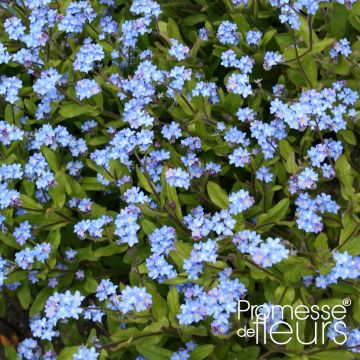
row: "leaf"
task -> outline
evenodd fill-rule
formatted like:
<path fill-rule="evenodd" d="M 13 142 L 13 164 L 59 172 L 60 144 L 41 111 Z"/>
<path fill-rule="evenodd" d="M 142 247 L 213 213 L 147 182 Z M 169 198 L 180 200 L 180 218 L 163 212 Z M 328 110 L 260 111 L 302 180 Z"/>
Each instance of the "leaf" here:
<path fill-rule="evenodd" d="M 180 311 L 179 294 L 175 286 L 169 290 L 167 297 L 167 302 L 170 310 L 169 315 L 170 322 L 173 324 L 177 324 L 176 317 L 176 316 Z"/>
<path fill-rule="evenodd" d="M 56 155 L 52 150 L 47 147 L 43 146 L 42 149 L 42 151 L 48 163 L 51 170 L 55 173 L 59 170 L 59 162 Z"/>
<path fill-rule="evenodd" d="M 194 111 L 192 107 L 191 106 L 189 101 L 184 99 L 185 98 L 181 96 L 177 93 L 175 93 L 175 96 L 176 100 L 180 106 L 183 111 L 184 111 L 186 115 L 192 116 L 194 115 Z"/>
<path fill-rule="evenodd" d="M 24 281 L 18 290 L 17 293 L 21 306 L 25 309 L 27 309 L 28 308 L 30 304 L 32 299 L 30 289 L 29 283 L 28 281 Z"/>
<path fill-rule="evenodd" d="M 33 316 L 40 312 L 44 307 L 48 299 L 51 295 L 53 292 L 52 288 L 44 287 L 37 295 L 29 311 L 29 316 Z"/>
<path fill-rule="evenodd" d="M 260 45 L 261 46 L 263 47 L 264 46 L 273 38 L 277 31 L 276 29 L 271 29 L 267 30 L 262 39 Z"/>
<path fill-rule="evenodd" d="M 143 174 L 138 166 L 136 166 L 136 172 L 139 182 L 138 182 L 140 186 L 144 188 L 144 189 L 150 193 L 154 193 L 153 192 L 152 188 L 148 180 L 144 174 Z"/>
<path fill-rule="evenodd" d="M 332 349 L 328 351 L 325 350 L 315 354 L 309 356 L 307 360 L 329 360 L 327 359 L 336 360 L 352 360 L 356 359 L 353 352 L 345 350 L 340 350 Z"/>
<path fill-rule="evenodd" d="M 0 233 L 0 238 L 1 242 L 15 249 L 20 250 L 21 248 L 21 246 L 17 243 L 15 238 L 11 233 L 2 231 Z"/>
<path fill-rule="evenodd" d="M 118 245 L 115 243 L 112 244 L 104 247 L 101 247 L 97 249 L 93 252 L 93 256 L 96 258 L 106 257 L 114 255 L 123 253 L 127 249 L 127 245 Z"/>
<path fill-rule="evenodd" d="M 95 108 L 87 105 L 83 105 L 75 104 L 71 103 L 63 106 L 60 108 L 59 113 L 62 116 L 66 118 L 72 118 L 77 117 L 83 115 L 93 116 L 97 116 L 99 115 L 99 111 Z"/>
<path fill-rule="evenodd" d="M 356 138 L 353 132 L 354 131 L 348 130 L 342 130 L 340 131 L 339 132 L 340 136 L 349 144 L 352 145 L 356 145 L 357 143 Z"/>
<path fill-rule="evenodd" d="M 336 37 L 337 41 L 344 37 L 345 34 L 347 29 L 347 21 L 348 11 L 345 6 L 342 5 L 337 3 L 333 3 L 333 9 L 331 19 L 331 34 Z"/>
<path fill-rule="evenodd" d="M 21 202 L 23 207 L 29 210 L 42 210 L 43 208 L 43 206 L 39 204 L 34 200 L 30 197 L 24 194 L 21 194 L 20 196 Z"/>
<path fill-rule="evenodd" d="M 145 233 L 148 237 L 156 228 L 156 225 L 152 222 L 147 219 L 143 219 L 139 222 L 141 223 L 141 228 Z"/>
<path fill-rule="evenodd" d="M 284 286 L 285 285 L 280 285 L 276 290 L 274 296 L 274 303 L 282 305 L 290 305 L 293 303 L 295 296 L 295 291 L 293 288 Z"/>
<path fill-rule="evenodd" d="M 288 159 L 294 151 L 293 147 L 289 144 L 289 142 L 285 140 L 281 140 L 279 143 L 279 150 L 281 155 L 282 155 L 284 159 Z"/>
<path fill-rule="evenodd" d="M 250 346 L 237 351 L 237 352 L 239 355 L 238 359 L 255 360 L 257 359 L 259 354 L 260 354 L 260 347 L 258 346 Z"/>
<path fill-rule="evenodd" d="M 210 181 L 209 181 L 207 185 L 207 191 L 210 198 L 212 202 L 220 208 L 223 209 L 228 209 L 229 205 L 228 195 L 227 194 L 217 183 Z"/>
<path fill-rule="evenodd" d="M 178 27 L 176 23 L 173 19 L 170 18 L 168 21 L 167 30 L 168 35 L 170 38 L 174 38 L 176 39 L 180 42 L 182 42 L 182 38 Z"/>
<path fill-rule="evenodd" d="M 56 251 L 58 248 L 60 244 L 61 240 L 61 233 L 59 229 L 52 231 L 48 237 L 47 241 L 51 244 L 52 251 Z"/>
<path fill-rule="evenodd" d="M 334 38 L 326 38 L 313 44 L 313 48 L 312 49 L 311 54 L 314 54 L 319 53 L 326 49 L 330 47 L 334 44 L 335 40 Z"/>
<path fill-rule="evenodd" d="M 144 356 L 147 360 L 169 360 L 173 353 L 172 351 L 156 346 L 152 345 L 136 345 L 136 347 L 139 353 Z"/>
<path fill-rule="evenodd" d="M 168 206 L 174 207 L 175 211 L 177 217 L 182 221 L 183 218 L 180 203 L 178 197 L 176 188 L 167 184 L 166 185 L 166 193 L 167 199 L 170 204 Z"/>
<path fill-rule="evenodd" d="M 207 18 L 208 17 L 204 14 L 199 13 L 199 14 L 187 16 L 183 21 L 183 25 L 187 26 L 191 26 L 205 21 Z"/>
<path fill-rule="evenodd" d="M 286 169 L 288 173 L 293 174 L 297 173 L 299 170 L 299 168 L 296 162 L 295 153 L 293 152 L 292 151 L 289 157 L 288 157 L 285 165 L 285 169 Z"/>
<path fill-rule="evenodd" d="M 284 198 L 286 199 L 283 199 L 277 204 L 273 207 L 265 214 L 261 214 L 258 218 L 257 226 L 256 227 L 257 231 L 265 232 L 275 225 L 279 220 L 283 219 L 289 209 L 290 201 L 288 198 Z"/>
<path fill-rule="evenodd" d="M 341 185 L 341 193 L 342 197 L 346 200 L 349 200 L 351 197 L 355 192 L 355 190 L 353 186 L 353 182 L 354 176 L 353 176 L 351 167 L 347 160 L 345 155 L 341 155 L 338 159 L 335 164 L 335 171 L 340 181 Z"/>
<path fill-rule="evenodd" d="M 308 55 L 304 57 L 301 62 L 303 68 L 312 86 L 312 87 L 316 87 L 317 81 L 318 72 L 317 71 L 317 64 L 315 60 L 311 55 Z"/>
<path fill-rule="evenodd" d="M 78 346 L 70 346 L 72 347 L 67 347 L 62 350 L 57 358 L 57 360 L 68 360 L 72 359 L 74 354 L 78 351 L 80 347 Z"/>
<path fill-rule="evenodd" d="M 191 352 L 190 356 L 190 360 L 201 360 L 205 359 L 212 353 L 214 349 L 214 345 L 208 344 L 206 345 L 202 345 L 198 346 Z"/>
<path fill-rule="evenodd" d="M 152 296 L 152 305 L 151 310 L 152 314 L 156 320 L 160 319 L 164 316 L 166 316 L 167 308 L 167 303 L 162 297 L 159 293 L 157 288 L 153 285 L 147 282 L 146 286 L 147 290 Z"/>

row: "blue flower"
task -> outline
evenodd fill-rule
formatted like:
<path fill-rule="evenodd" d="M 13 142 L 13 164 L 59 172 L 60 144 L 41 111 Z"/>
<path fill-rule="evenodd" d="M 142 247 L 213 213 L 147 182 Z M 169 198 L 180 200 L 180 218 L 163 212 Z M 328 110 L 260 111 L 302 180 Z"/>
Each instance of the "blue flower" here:
<path fill-rule="evenodd" d="M 14 75 L 13 77 L 1 76 L 0 79 L 0 95 L 4 95 L 5 96 L 5 100 L 12 104 L 14 104 L 19 98 L 18 94 L 20 89 L 22 88 L 22 81 L 16 77 Z"/>
<path fill-rule="evenodd" d="M 79 80 L 76 84 L 76 93 L 77 97 L 81 100 L 89 98 L 101 92 L 101 89 L 99 85 L 95 80 L 91 79 L 82 79 L 84 80 Z"/>
<path fill-rule="evenodd" d="M 74 69 L 83 72 L 87 73 L 94 69 L 94 63 L 102 60 L 105 55 L 102 46 L 98 44 L 91 43 L 91 39 L 87 38 L 84 42 L 84 44 L 76 54 L 76 57 L 74 63 Z"/>
<path fill-rule="evenodd" d="M 190 177 L 188 173 L 180 168 L 172 169 L 174 168 L 169 168 L 165 173 L 165 178 L 167 183 L 171 186 L 188 189 L 190 186 Z"/>
<path fill-rule="evenodd" d="M 248 31 L 246 34 L 246 42 L 251 45 L 258 45 L 260 42 L 262 37 L 262 33 L 259 31 Z"/>
<path fill-rule="evenodd" d="M 180 43 L 175 39 L 171 39 L 171 47 L 168 54 L 174 57 L 178 60 L 180 61 L 185 59 L 189 56 L 190 50 L 188 47 Z"/>
<path fill-rule="evenodd" d="M 219 27 L 216 35 L 218 40 L 223 44 L 237 45 L 239 40 L 239 36 L 237 32 L 238 30 L 236 24 L 232 23 L 231 22 L 226 20 L 221 23 Z"/>
<path fill-rule="evenodd" d="M 97 360 L 99 356 L 99 354 L 94 347 L 88 348 L 84 346 L 81 346 L 77 352 L 73 355 L 73 360 Z"/>

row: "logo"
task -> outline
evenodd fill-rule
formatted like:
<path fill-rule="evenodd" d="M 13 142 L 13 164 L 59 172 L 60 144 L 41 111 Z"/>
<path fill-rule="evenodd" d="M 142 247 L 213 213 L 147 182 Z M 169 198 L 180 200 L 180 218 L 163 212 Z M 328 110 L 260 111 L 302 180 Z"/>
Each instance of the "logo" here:
<path fill-rule="evenodd" d="M 275 344 L 280 345 L 285 345 L 294 339 L 301 344 L 306 345 L 325 344 L 327 339 L 329 330 L 331 330 L 331 339 L 338 345 L 343 345 L 347 340 L 346 325 L 343 320 L 346 316 L 346 309 L 351 303 L 351 299 L 345 298 L 342 305 L 336 305 L 332 307 L 325 305 L 320 306 L 316 305 L 308 306 L 302 304 L 295 307 L 288 305 L 275 305 L 271 304 L 255 305 L 251 305 L 249 301 L 245 300 L 238 300 L 238 307 L 237 311 L 238 321 L 242 316 L 250 314 L 250 319 L 249 324 L 237 330 L 237 335 L 242 338 L 255 338 L 256 344 L 266 344 L 269 339 Z M 304 327 L 307 320 L 311 321 L 313 325 L 312 331 L 306 330 L 306 334 L 311 334 L 311 339 L 305 342 L 304 333 Z"/>

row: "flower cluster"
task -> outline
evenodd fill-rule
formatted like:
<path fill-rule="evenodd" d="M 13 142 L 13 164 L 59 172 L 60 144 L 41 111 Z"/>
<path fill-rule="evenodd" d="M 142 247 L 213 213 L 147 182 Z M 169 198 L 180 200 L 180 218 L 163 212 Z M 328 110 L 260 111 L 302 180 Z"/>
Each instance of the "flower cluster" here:
<path fill-rule="evenodd" d="M 236 312 L 237 306 L 237 301 L 245 296 L 247 290 L 243 284 L 236 279 L 230 279 L 231 273 L 231 269 L 225 269 L 219 275 L 219 285 L 206 292 L 205 290 L 197 285 L 190 285 L 183 288 L 185 303 L 181 305 L 181 311 L 178 317 L 180 324 L 188 324 L 197 323 L 209 316 L 213 318 L 211 325 L 212 331 L 215 334 L 225 334 L 229 329 L 230 324 L 229 323 L 231 314 Z"/>
<path fill-rule="evenodd" d="M 186 346 L 185 348 L 181 348 L 177 351 L 173 353 L 170 359 L 171 360 L 185 360 L 189 358 L 191 353 L 197 346 L 193 341 L 190 341 L 185 344 Z"/>
<path fill-rule="evenodd" d="M 59 336 L 59 332 L 54 329 L 59 320 L 72 319 L 78 319 L 80 314 L 82 314 L 83 310 L 81 304 L 85 297 L 81 295 L 79 291 L 77 291 L 73 294 L 69 291 L 62 294 L 55 292 L 47 301 L 45 307 L 45 318 L 36 317 L 31 320 L 30 326 L 34 337 L 40 338 L 44 340 L 50 340 L 54 337 Z"/>
<path fill-rule="evenodd" d="M 360 257 L 354 256 L 349 255 L 347 251 L 343 252 L 344 253 L 336 252 L 333 255 L 333 259 L 335 260 L 335 264 L 327 275 L 320 275 L 315 278 L 315 282 L 317 287 L 322 288 L 326 288 L 328 285 L 337 283 L 339 279 L 357 279 L 360 275 Z"/>
<path fill-rule="evenodd" d="M 95 61 L 101 61 L 104 57 L 104 53 L 103 49 L 100 45 L 96 44 L 92 44 L 91 39 L 85 39 L 84 44 L 76 55 L 76 58 L 74 62 L 74 69 L 83 72 L 87 73 L 93 69 Z"/>
<path fill-rule="evenodd" d="M 101 238 L 102 236 L 103 231 L 103 227 L 113 221 L 113 218 L 109 216 L 103 216 L 97 219 L 91 220 L 83 220 L 74 225 L 74 233 L 81 239 L 85 239 L 87 235 L 91 237 L 92 238 Z"/>
<path fill-rule="evenodd" d="M 33 264 L 37 261 L 43 263 L 48 259 L 51 251 L 51 243 L 44 243 L 38 244 L 33 248 L 27 247 L 23 250 L 16 253 L 15 258 L 15 262 L 17 266 L 24 270 L 30 269 Z"/>
<path fill-rule="evenodd" d="M 216 242 L 209 239 L 209 241 L 196 243 L 191 251 L 190 258 L 185 260 L 183 266 L 184 270 L 188 273 L 190 279 L 197 280 L 200 273 L 202 273 L 203 267 L 202 263 L 206 262 L 215 263 L 217 258 L 217 253 L 218 247 Z"/>
<path fill-rule="evenodd" d="M 254 231 L 248 230 L 243 230 L 236 233 L 232 241 L 239 251 L 244 254 L 250 254 L 254 262 L 258 265 L 262 267 L 269 267 L 280 262 L 288 257 L 290 252 L 284 245 L 279 238 L 274 239 L 269 237 L 265 242 L 261 240 L 260 235 Z"/>
<path fill-rule="evenodd" d="M 108 299 L 109 301 L 107 306 L 109 309 L 119 311 L 124 314 L 135 311 L 140 312 L 145 310 L 151 306 L 152 302 L 152 296 L 148 293 L 147 293 L 145 288 L 127 286 L 122 290 L 121 295 L 116 295 L 116 290 L 117 286 L 115 286 L 109 281 L 104 281 L 97 287 L 97 296 L 100 301 Z"/>
<path fill-rule="evenodd" d="M 146 259 L 146 266 L 149 272 L 149 277 L 153 279 L 157 279 L 160 283 L 168 279 L 176 277 L 177 273 L 173 266 L 167 262 L 165 257 L 169 256 L 170 251 L 175 250 L 176 248 L 174 243 L 176 239 L 176 233 L 174 228 L 166 226 L 159 229 L 155 229 L 149 236 L 149 240 L 151 248 L 152 255 Z"/>
<path fill-rule="evenodd" d="M 297 207 L 296 214 L 296 221 L 298 228 L 308 232 L 318 233 L 322 231 L 324 225 L 323 224 L 321 216 L 318 215 L 326 212 L 333 213 L 337 213 L 339 209 L 339 205 L 335 204 L 337 203 L 331 199 L 331 196 L 324 193 L 317 195 L 313 200 L 310 196 L 308 192 L 301 193 L 295 203 Z"/>

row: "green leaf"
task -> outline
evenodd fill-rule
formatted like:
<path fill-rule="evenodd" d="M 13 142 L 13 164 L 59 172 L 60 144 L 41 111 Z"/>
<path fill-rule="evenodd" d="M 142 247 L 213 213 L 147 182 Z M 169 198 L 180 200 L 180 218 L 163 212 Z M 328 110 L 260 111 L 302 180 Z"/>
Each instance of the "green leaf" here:
<path fill-rule="evenodd" d="M 193 352 L 191 352 L 190 356 L 190 360 L 201 360 L 205 359 L 212 353 L 214 349 L 214 345 L 208 344 L 206 345 L 201 345 L 195 348 Z"/>
<path fill-rule="evenodd" d="M 273 38 L 277 31 L 276 29 L 270 29 L 266 31 L 266 32 L 262 38 L 260 45 L 261 46 L 263 47 L 264 46 Z"/>
<path fill-rule="evenodd" d="M 313 44 L 313 48 L 312 49 L 311 54 L 316 54 L 321 52 L 326 49 L 331 47 L 335 42 L 335 39 L 333 38 L 326 38 Z"/>
<path fill-rule="evenodd" d="M 15 238 L 11 233 L 7 232 L 0 231 L 0 239 L 2 243 L 4 243 L 9 246 L 15 249 L 20 250 L 21 248 L 21 246 L 16 242 Z"/>
<path fill-rule="evenodd" d="M 93 253 L 94 258 L 98 258 L 111 256 L 116 254 L 120 254 L 127 250 L 127 246 L 126 244 L 122 245 L 119 245 L 115 243 L 110 244 L 110 245 L 96 249 Z"/>
<path fill-rule="evenodd" d="M 317 64 L 315 60 L 312 55 L 306 55 L 301 61 L 302 66 L 305 72 L 307 77 L 311 83 L 312 87 L 316 87 L 318 74 L 317 69 Z"/>
<path fill-rule="evenodd" d="M 335 171 L 340 181 L 341 185 L 341 192 L 342 196 L 345 200 L 349 200 L 351 197 L 355 192 L 355 190 L 353 186 L 353 180 L 354 178 L 350 164 L 349 164 L 345 155 L 341 155 L 338 159 L 335 164 Z"/>
<path fill-rule="evenodd" d="M 179 294 L 175 286 L 169 290 L 167 297 L 167 302 L 170 310 L 169 315 L 169 317 L 170 321 L 173 325 L 177 323 L 176 318 L 176 316 L 180 311 Z"/>
<path fill-rule="evenodd" d="M 177 218 L 178 217 L 181 221 L 183 218 L 180 203 L 178 197 L 176 188 L 167 184 L 166 185 L 166 194 L 168 202 L 170 203 L 169 206 L 174 207 Z"/>
<path fill-rule="evenodd" d="M 167 30 L 168 35 L 170 38 L 174 38 L 176 39 L 180 42 L 182 42 L 182 38 L 178 27 L 176 23 L 173 19 L 170 18 L 168 21 Z"/>
<path fill-rule="evenodd" d="M 250 347 L 246 347 L 236 352 L 240 355 L 239 356 L 238 359 L 255 360 L 257 359 L 259 354 L 260 354 L 260 347 L 258 346 L 248 346 Z"/>
<path fill-rule="evenodd" d="M 74 354 L 78 351 L 80 347 L 78 346 L 70 346 L 72 347 L 67 347 L 62 350 L 57 358 L 57 360 L 68 360 L 72 359 Z"/>
<path fill-rule="evenodd" d="M 341 130 L 340 132 L 339 130 L 339 134 L 348 144 L 352 145 L 356 145 L 357 143 L 355 135 L 354 135 L 353 131 L 349 130 Z"/>
<path fill-rule="evenodd" d="M 257 231 L 263 232 L 267 231 L 272 227 L 280 220 L 284 218 L 289 208 L 290 202 L 289 198 L 284 198 L 277 204 L 273 207 L 265 214 L 261 214 L 258 218 L 257 226 L 256 227 Z"/>
<path fill-rule="evenodd" d="M 346 33 L 347 27 L 347 21 L 348 11 L 345 6 L 342 5 L 337 3 L 333 3 L 333 9 L 331 19 L 331 34 L 336 37 L 337 41 L 344 37 Z"/>
<path fill-rule="evenodd" d="M 18 298 L 22 307 L 25 309 L 27 309 L 28 308 L 30 304 L 32 299 L 30 289 L 29 283 L 28 281 L 24 281 L 17 291 Z"/>
<path fill-rule="evenodd" d="M 153 285 L 147 282 L 146 286 L 147 290 L 152 296 L 152 304 L 151 311 L 155 319 L 158 320 L 162 318 L 164 316 L 166 316 L 167 308 L 167 303 L 162 297 L 159 293 L 157 288 Z"/>
<path fill-rule="evenodd" d="M 95 116 L 99 116 L 99 112 L 96 108 L 85 105 L 75 104 L 71 103 L 73 104 L 68 104 L 61 107 L 59 111 L 60 115 L 66 118 L 72 118 L 77 117 L 82 115 Z"/>
<path fill-rule="evenodd" d="M 299 170 L 299 168 L 296 162 L 295 153 L 293 152 L 292 151 L 290 155 L 287 159 L 285 166 L 286 171 L 291 174 L 294 174 L 298 172 Z"/>
<path fill-rule="evenodd" d="M 48 163 L 51 170 L 56 173 L 59 169 L 59 162 L 56 155 L 52 150 L 47 147 L 43 146 L 42 149 L 42 151 Z"/>
<path fill-rule="evenodd" d="M 208 17 L 204 14 L 199 13 L 195 15 L 190 15 L 185 18 L 182 23 L 184 24 L 182 25 L 189 26 L 195 25 L 202 22 L 204 22 L 207 18 Z"/>
<path fill-rule="evenodd" d="M 144 174 L 143 174 L 138 166 L 136 166 L 136 172 L 139 182 L 138 182 L 140 186 L 144 188 L 144 189 L 150 193 L 154 193 L 153 192 L 152 188 L 148 180 Z"/>
<path fill-rule="evenodd" d="M 147 236 L 148 236 L 156 229 L 156 225 L 154 223 L 147 219 L 143 219 L 140 221 L 142 230 L 144 231 Z"/>
<path fill-rule="evenodd" d="M 183 97 L 177 93 L 175 93 L 175 96 L 176 100 L 180 106 L 183 111 L 184 111 L 186 115 L 193 116 L 195 112 L 194 113 L 193 107 L 192 107 L 190 102 Z"/>
<path fill-rule="evenodd" d="M 34 200 L 30 197 L 24 194 L 21 194 L 20 197 L 22 205 L 22 206 L 28 210 L 42 210 L 43 208 L 43 206 L 39 204 Z"/>
<path fill-rule="evenodd" d="M 210 181 L 209 181 L 207 185 L 207 191 L 210 198 L 212 202 L 220 208 L 223 209 L 228 209 L 229 205 L 228 195 L 227 194 L 217 183 Z"/>
<path fill-rule="evenodd" d="M 48 299 L 51 295 L 53 292 L 52 288 L 44 287 L 37 295 L 29 311 L 29 316 L 33 316 L 40 312 L 44 307 Z"/>
<path fill-rule="evenodd" d="M 144 356 L 147 360 L 169 360 L 173 353 L 174 352 L 157 346 L 151 345 L 136 345 L 136 347 L 139 353 Z"/>

